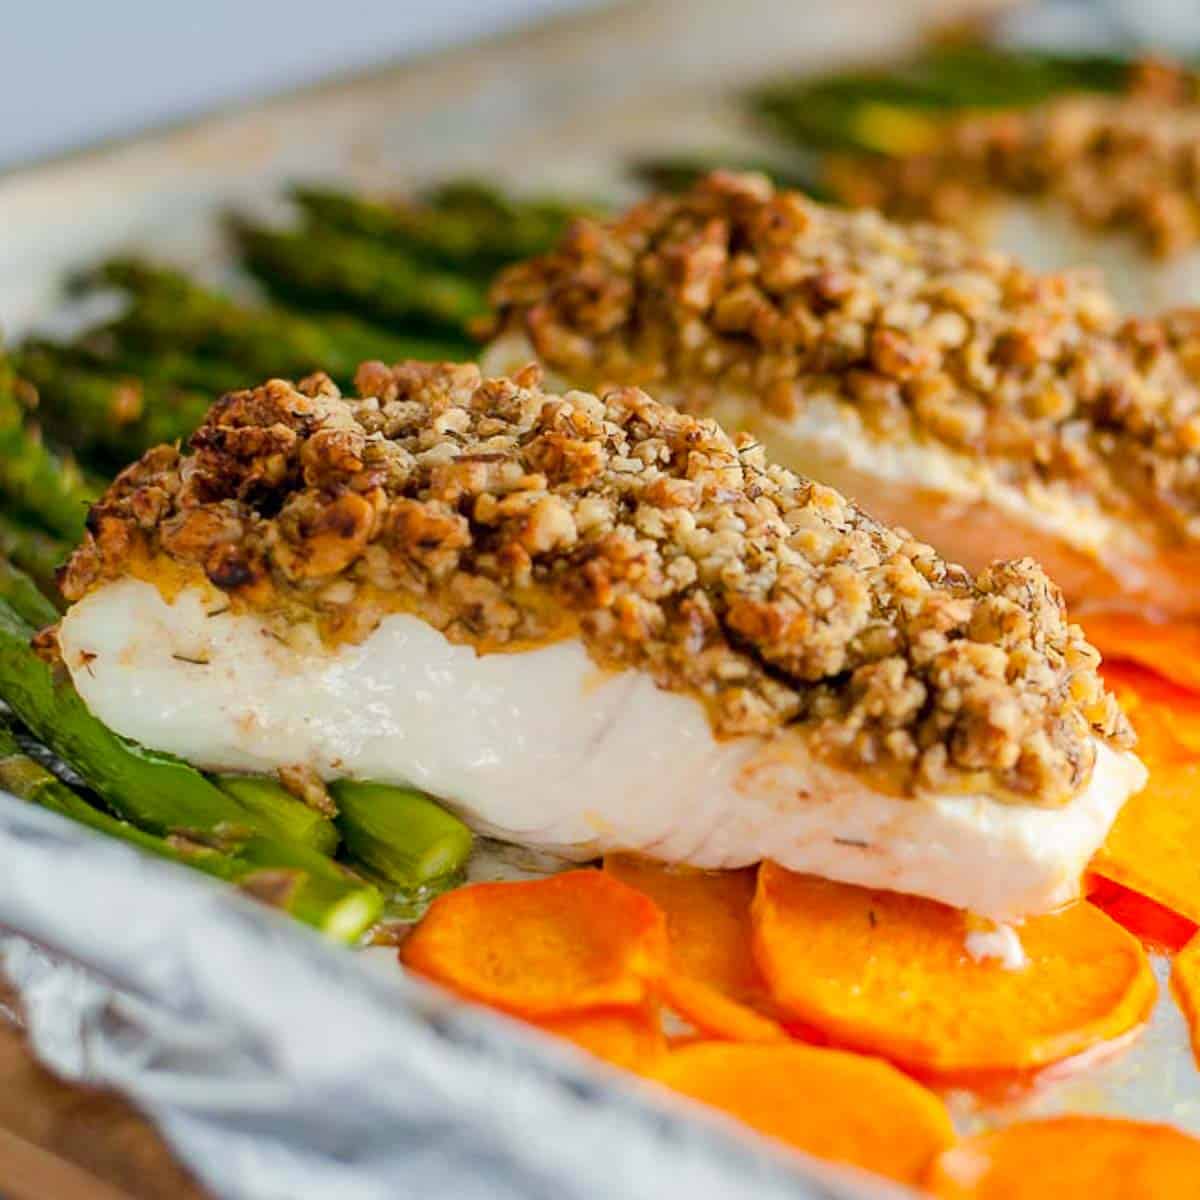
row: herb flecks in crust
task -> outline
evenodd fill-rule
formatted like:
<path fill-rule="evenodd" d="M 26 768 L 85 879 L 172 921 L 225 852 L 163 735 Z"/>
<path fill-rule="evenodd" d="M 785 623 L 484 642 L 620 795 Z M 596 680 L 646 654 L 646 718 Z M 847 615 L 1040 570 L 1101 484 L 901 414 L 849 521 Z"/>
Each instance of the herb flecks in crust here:
<path fill-rule="evenodd" d="M 1177 548 L 1200 542 L 1200 338 L 1180 335 L 1179 321 L 1121 320 L 1107 292 L 1088 273 L 1040 276 L 946 228 L 895 225 L 875 213 L 825 208 L 794 192 L 774 190 L 764 177 L 717 173 L 683 195 L 651 198 L 611 223 L 579 221 L 554 252 L 508 269 L 493 288 L 494 314 L 484 334 L 526 336 L 545 365 L 573 383 L 600 389 L 615 383 L 644 386 L 700 411 L 725 391 L 756 399 L 766 414 L 788 420 L 813 400 L 835 400 L 862 420 L 865 436 L 888 442 L 914 438 L 962 456 L 974 475 L 984 472 L 1038 500 L 1049 487 L 1128 522 L 1154 544 Z"/>
<path fill-rule="evenodd" d="M 1129 729 L 1097 674 L 1098 654 L 1065 619 L 1061 595 L 1030 560 L 997 565 L 975 580 L 925 546 L 872 520 L 833 491 L 769 463 L 760 447 L 627 387 L 605 395 L 545 393 L 536 367 L 509 379 L 482 379 L 474 366 L 366 364 L 357 375 L 358 398 L 343 398 L 325 376 L 293 385 L 277 380 L 215 403 L 187 454 L 162 446 L 125 471 L 91 512 L 88 536 L 63 573 L 65 595 L 76 600 L 105 581 L 133 573 L 167 588 L 206 578 L 220 602 L 262 613 L 283 631 L 297 625 L 361 639 L 390 611 L 414 612 L 456 641 L 490 651 L 515 650 L 578 634 L 599 665 L 648 671 L 662 687 L 698 696 L 722 737 L 797 728 L 827 759 L 870 774 L 896 793 L 984 790 L 1024 803 L 1062 804 L 1089 779 L 1098 736 L 1126 746 Z"/>

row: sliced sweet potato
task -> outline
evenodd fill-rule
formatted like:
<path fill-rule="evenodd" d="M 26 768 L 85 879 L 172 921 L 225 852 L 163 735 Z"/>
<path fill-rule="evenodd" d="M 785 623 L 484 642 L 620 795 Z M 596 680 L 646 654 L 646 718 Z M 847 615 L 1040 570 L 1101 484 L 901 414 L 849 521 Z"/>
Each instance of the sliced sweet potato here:
<path fill-rule="evenodd" d="M 1191 1200 L 1200 1185 L 1200 1141 L 1168 1126 L 1102 1117 L 1070 1116 L 1022 1123 L 971 1137 L 937 1156 L 924 1183 L 927 1190 L 942 1200 L 1104 1200 Z"/>
<path fill-rule="evenodd" d="M 1142 894 L 1113 881 L 1093 874 L 1088 882 L 1088 899 L 1139 939 L 1148 948 L 1169 953 L 1176 953 L 1196 934 L 1197 924 Z"/>
<path fill-rule="evenodd" d="M 670 1052 L 650 1076 L 673 1090 L 736 1118 L 758 1131 L 818 1157 L 861 1167 L 903 1182 L 916 1183 L 934 1156 L 956 1140 L 945 1105 L 930 1091 L 879 1059 L 795 1043 L 785 1046 L 755 1046 L 710 1041 Z"/>
<path fill-rule="evenodd" d="M 1019 931 L 1028 964 L 1013 970 L 994 960 L 974 960 L 966 950 L 967 922 L 963 913 L 930 900 L 821 880 L 763 863 L 753 910 L 757 958 L 780 1010 L 843 1045 L 883 1055 L 922 1073 L 951 1075 L 1034 1068 L 1075 1055 L 1126 1032 L 1144 1020 L 1155 998 L 1155 984 L 1144 950 L 1138 941 L 1094 906 L 1084 902 L 1026 921 Z"/>
<path fill-rule="evenodd" d="M 663 915 L 648 897 L 600 871 L 584 869 L 526 882 L 473 884 L 439 896 L 400 950 L 401 962 L 466 997 L 529 1018 L 553 1017 L 598 1008 L 638 1008 L 646 1002 L 650 981 L 661 975 L 666 963 L 666 930 Z"/>
<path fill-rule="evenodd" d="M 765 1011 L 767 990 L 752 953 L 750 910 L 757 878 L 755 868 L 715 872 L 673 867 L 630 855 L 611 855 L 605 858 L 605 871 L 649 896 L 665 913 L 670 951 L 670 970 L 660 984 L 667 1004 L 703 1033 L 716 1038 L 751 1041 L 787 1040 L 786 1032 Z"/>
<path fill-rule="evenodd" d="M 1200 800 L 1200 759 L 1192 761 L 1151 761 L 1148 787 L 1125 804 L 1104 845 L 1091 862 L 1092 872 L 1141 894 L 1190 920 L 1200 922 Z"/>
<path fill-rule="evenodd" d="M 753 1008 L 732 999 L 702 981 L 669 970 L 660 983 L 660 993 L 665 1004 L 703 1034 L 716 1039 L 744 1042 L 784 1042 L 790 1040 L 788 1033 L 778 1022 Z"/>
<path fill-rule="evenodd" d="M 1200 697 L 1142 668 L 1125 663 L 1105 664 L 1105 677 L 1127 711 L 1139 735 L 1138 751 L 1150 772 L 1149 786 L 1127 803 L 1092 865 L 1094 874 L 1141 895 L 1192 922 L 1200 921 L 1200 860 L 1194 850 L 1200 836 Z"/>
<path fill-rule="evenodd" d="M 601 1010 L 546 1019 L 535 1024 L 544 1031 L 572 1042 L 584 1050 L 613 1065 L 636 1072 L 643 1072 L 653 1067 L 666 1051 L 666 1044 L 657 1011 L 649 1007 L 637 1010 Z"/>
<path fill-rule="evenodd" d="M 1129 662 L 1104 663 L 1103 670 L 1105 680 L 1129 716 L 1139 736 L 1138 753 L 1152 770 L 1156 763 L 1200 756 L 1200 693 L 1190 691 L 1145 668 Z"/>
<path fill-rule="evenodd" d="M 751 1001 L 765 996 L 765 986 L 750 947 L 750 910 L 755 891 L 756 873 L 755 868 L 714 872 L 672 867 L 632 855 L 607 855 L 604 864 L 606 873 L 650 897 L 665 914 L 673 968 L 685 975 L 705 981 L 734 1000 Z"/>
<path fill-rule="evenodd" d="M 1189 1025 L 1193 1053 L 1200 1066 L 1200 935 L 1192 939 L 1175 957 L 1172 963 L 1171 981 L 1172 989 Z"/>
<path fill-rule="evenodd" d="M 1089 640 L 1099 649 L 1106 660 L 1125 660 L 1147 667 L 1184 688 L 1200 693 L 1200 622 L 1156 622 L 1128 613 L 1095 613 L 1084 616 L 1081 621 Z"/>

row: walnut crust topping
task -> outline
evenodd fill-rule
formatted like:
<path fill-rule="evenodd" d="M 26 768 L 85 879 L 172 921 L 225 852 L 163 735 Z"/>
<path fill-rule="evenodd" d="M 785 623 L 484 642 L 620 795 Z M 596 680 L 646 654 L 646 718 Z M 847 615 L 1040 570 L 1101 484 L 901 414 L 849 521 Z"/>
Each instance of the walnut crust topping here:
<path fill-rule="evenodd" d="M 875 208 L 902 219 L 932 220 L 972 228 L 988 204 L 1006 194 L 1030 195 L 1062 202 L 1079 221 L 1093 228 L 1126 230 L 1136 235 L 1149 253 L 1166 258 L 1193 247 L 1200 238 L 1200 105 L 1152 95 L 1067 95 L 1029 109 L 966 115 L 953 120 L 939 133 L 935 150 L 896 158 L 836 157 L 826 170 L 831 187 L 848 203 Z"/>
<path fill-rule="evenodd" d="M 761 447 L 625 387 L 606 395 L 545 393 L 533 366 L 511 379 L 482 379 L 476 366 L 412 364 L 360 367 L 357 399 L 345 399 L 323 375 L 294 386 L 279 380 L 222 398 L 193 437 L 191 455 L 160 446 L 122 473 L 90 514 L 88 535 L 63 572 L 62 587 L 70 600 L 127 573 L 161 581 L 204 577 L 233 604 L 290 621 L 306 616 L 361 638 L 389 611 L 413 611 L 454 639 L 487 650 L 515 649 L 577 633 L 601 666 L 649 671 L 661 686 L 700 697 L 719 735 L 767 734 L 785 725 L 800 729 L 831 760 L 873 774 L 893 792 L 987 790 L 1027 804 L 1062 804 L 1088 780 L 1095 756 L 1093 733 L 1124 747 L 1129 729 L 1097 674 L 1098 654 L 1066 620 L 1060 593 L 1032 561 L 998 564 L 975 580 L 927 547 L 870 519 L 835 492 L 767 462 Z"/>
<path fill-rule="evenodd" d="M 1168 331 L 1152 321 L 1121 321 L 1104 289 L 1087 275 L 1034 275 L 1006 257 L 981 250 L 957 232 L 928 226 L 900 227 L 871 212 L 824 208 L 793 192 L 775 191 L 763 177 L 718 173 L 682 196 L 651 198 L 612 223 L 578 222 L 553 254 L 511 267 L 495 284 L 489 335 L 517 332 L 529 338 L 542 362 L 573 383 L 600 389 L 615 382 L 667 389 L 700 411 L 721 388 L 759 397 L 767 413 L 787 419 L 814 396 L 834 398 L 859 413 L 869 434 L 888 441 L 916 437 L 938 443 L 1031 495 L 1049 487 L 1103 508 L 1161 546 L 1186 545 L 1200 538 L 1200 395 L 1192 374 L 1200 363 L 1179 353 Z"/>

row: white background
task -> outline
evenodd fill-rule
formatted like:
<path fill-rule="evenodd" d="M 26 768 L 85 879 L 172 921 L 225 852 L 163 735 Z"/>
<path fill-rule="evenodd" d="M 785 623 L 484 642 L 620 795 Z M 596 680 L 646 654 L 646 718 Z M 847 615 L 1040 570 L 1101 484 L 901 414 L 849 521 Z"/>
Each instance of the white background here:
<path fill-rule="evenodd" d="M 0 0 L 0 168 L 208 111 L 252 98 L 298 87 L 502 30 L 596 0 L 229 0 Z"/>

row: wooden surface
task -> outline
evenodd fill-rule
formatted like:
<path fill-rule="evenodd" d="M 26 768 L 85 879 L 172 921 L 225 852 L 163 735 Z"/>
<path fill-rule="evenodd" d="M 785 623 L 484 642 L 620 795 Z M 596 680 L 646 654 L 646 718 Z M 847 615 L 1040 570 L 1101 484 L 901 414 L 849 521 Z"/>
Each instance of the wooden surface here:
<path fill-rule="evenodd" d="M 0 1014 L 0 1199 L 5 1200 L 204 1200 L 207 1196 L 173 1160 L 156 1131 L 126 1103 L 112 1094 L 68 1085 L 51 1076 L 32 1057 L 20 1032 Z M 0 990 L 0 1002 L 9 1000 Z"/>

